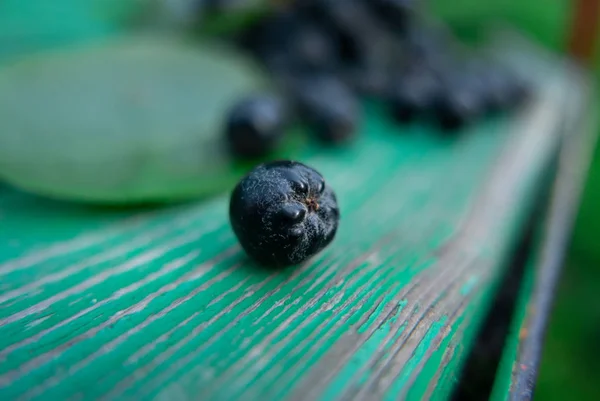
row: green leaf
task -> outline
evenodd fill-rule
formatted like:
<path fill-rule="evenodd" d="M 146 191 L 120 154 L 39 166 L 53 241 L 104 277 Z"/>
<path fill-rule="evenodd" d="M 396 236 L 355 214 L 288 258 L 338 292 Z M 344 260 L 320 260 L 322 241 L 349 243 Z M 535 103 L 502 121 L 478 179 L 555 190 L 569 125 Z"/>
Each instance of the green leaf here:
<path fill-rule="evenodd" d="M 0 70 L 0 176 L 14 185 L 43 195 L 95 202 L 118 203 L 177 200 L 197 196 L 210 195 L 228 188 L 246 169 L 231 161 L 220 140 L 221 126 L 225 111 L 240 96 L 265 86 L 263 78 L 248 61 L 221 48 L 205 45 L 189 45 L 166 39 L 139 38 L 124 40 L 100 47 L 34 56 Z"/>
<path fill-rule="evenodd" d="M 172 32 L 186 32 L 208 37 L 236 35 L 272 10 L 273 5 L 271 0 L 245 0 L 234 2 L 224 2 L 222 9 L 210 10 L 207 6 L 208 1 L 196 0 L 146 0 L 149 2 L 141 25 L 151 29 L 166 29 Z"/>

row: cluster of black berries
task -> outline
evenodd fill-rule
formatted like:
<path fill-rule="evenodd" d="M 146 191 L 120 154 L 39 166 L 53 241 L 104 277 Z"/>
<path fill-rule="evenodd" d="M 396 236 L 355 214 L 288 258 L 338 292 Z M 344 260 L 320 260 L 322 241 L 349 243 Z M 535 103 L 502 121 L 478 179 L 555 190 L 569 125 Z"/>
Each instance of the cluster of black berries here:
<path fill-rule="evenodd" d="M 517 75 L 488 60 L 463 55 L 449 33 L 439 26 L 428 23 L 416 9 L 417 0 L 300 0 L 287 2 L 240 34 L 238 38 L 240 46 L 259 60 L 277 84 L 282 96 L 259 94 L 240 100 L 230 113 L 227 129 L 228 142 L 234 154 L 243 157 L 264 156 L 274 149 L 283 135 L 284 128 L 293 118 L 305 123 L 318 138 L 325 142 L 339 144 L 351 139 L 360 121 L 359 96 L 381 99 L 389 105 L 390 112 L 398 122 L 406 123 L 423 118 L 434 119 L 444 131 L 460 128 L 490 113 L 508 109 L 522 102 L 527 93 L 527 86 Z"/>
<path fill-rule="evenodd" d="M 233 153 L 241 157 L 258 157 L 266 155 L 277 146 L 287 125 L 294 119 L 307 123 L 316 137 L 325 142 L 340 144 L 352 139 L 360 120 L 359 96 L 384 100 L 397 122 L 406 123 L 423 118 L 435 119 L 444 131 L 460 128 L 489 113 L 509 109 L 526 99 L 528 87 L 515 74 L 483 59 L 462 56 L 446 30 L 425 24 L 413 7 L 417 0 L 297 0 L 267 16 L 241 35 L 240 45 L 257 58 L 268 71 L 283 95 L 256 94 L 241 100 L 231 109 L 226 130 L 228 142 Z M 301 163 L 289 161 L 279 161 L 259 165 L 240 181 L 230 198 L 230 219 L 234 232 L 248 255 L 262 264 L 280 266 L 297 264 L 316 254 L 332 241 L 336 232 L 340 215 L 334 193 L 317 171 Z"/>

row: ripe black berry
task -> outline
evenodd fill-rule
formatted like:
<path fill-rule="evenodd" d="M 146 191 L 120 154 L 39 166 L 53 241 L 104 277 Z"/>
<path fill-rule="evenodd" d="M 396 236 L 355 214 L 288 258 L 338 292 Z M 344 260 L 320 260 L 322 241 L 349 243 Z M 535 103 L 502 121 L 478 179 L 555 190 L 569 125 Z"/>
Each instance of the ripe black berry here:
<path fill-rule="evenodd" d="M 310 20 L 303 15 L 288 10 L 288 11 L 277 12 L 261 21 L 246 36 L 247 46 L 262 62 L 272 74 L 281 75 L 327 71 L 334 69 L 337 63 L 335 46 L 326 29 L 315 21 Z"/>
<path fill-rule="evenodd" d="M 345 142 L 353 137 L 357 128 L 360 116 L 360 107 L 356 96 L 349 87 L 340 80 L 331 76 L 312 76 L 296 80 L 292 90 L 299 112 L 308 124 L 317 138 L 327 143 L 341 143 Z"/>
<path fill-rule="evenodd" d="M 506 71 L 491 63 L 475 63 L 475 65 L 467 66 L 467 69 L 473 77 L 477 81 L 480 88 L 482 98 L 486 111 L 496 112 L 506 110 L 511 105 L 510 78 Z"/>
<path fill-rule="evenodd" d="M 297 2 L 297 11 L 326 29 L 335 46 L 337 57 L 346 67 L 362 66 L 372 60 L 375 55 L 373 49 L 379 46 L 381 30 L 376 19 L 370 17 L 365 5 L 362 0 L 305 0 Z"/>
<path fill-rule="evenodd" d="M 437 120 L 443 129 L 450 131 L 459 129 L 474 122 L 481 116 L 485 108 L 484 99 L 483 99 L 475 81 L 471 77 L 454 74 L 452 77 L 446 77 L 444 84 L 439 91 L 434 104 L 434 113 Z"/>
<path fill-rule="evenodd" d="M 508 69 L 499 68 L 499 73 L 503 79 L 498 79 L 500 84 L 504 84 L 506 101 L 505 106 L 506 109 L 512 109 L 522 104 L 530 96 L 530 89 L 526 81 L 519 75 Z"/>
<path fill-rule="evenodd" d="M 285 107 L 282 102 L 276 97 L 268 95 L 253 95 L 243 99 L 234 105 L 227 119 L 225 132 L 228 145 L 231 151 L 235 156 L 252 158 L 266 155 L 276 146 L 283 135 L 286 117 Z"/>
<path fill-rule="evenodd" d="M 387 92 L 390 80 L 389 73 L 384 66 L 378 65 L 368 65 L 364 66 L 359 66 L 355 68 L 348 69 L 344 74 L 345 81 L 348 82 L 352 89 L 356 91 L 360 95 L 373 98 L 379 98 L 384 97 Z"/>
<path fill-rule="evenodd" d="M 378 18 L 391 27 L 391 28 L 400 33 L 404 33 L 412 16 L 415 0 L 367 0 L 366 3 Z"/>
<path fill-rule="evenodd" d="M 423 69 L 417 72 L 404 74 L 396 80 L 391 90 L 389 98 L 389 104 L 392 114 L 398 122 L 409 122 L 424 115 L 427 112 L 431 110 L 438 93 L 440 85 L 433 73 L 428 72 Z"/>
<path fill-rule="evenodd" d="M 497 64 L 478 60 L 467 63 L 466 70 L 477 82 L 486 111 L 496 112 L 508 110 L 520 104 L 527 96 L 528 90 L 527 86 L 520 77 L 509 70 Z"/>
<path fill-rule="evenodd" d="M 409 26 L 403 41 L 405 54 L 412 64 L 417 64 L 438 70 L 445 69 L 448 64 L 454 59 L 455 44 L 451 34 L 443 25 L 426 23 L 416 18 Z"/>
<path fill-rule="evenodd" d="M 327 246 L 334 238 L 338 226 L 339 211 L 335 194 L 316 170 L 301 163 L 292 161 L 277 161 L 259 165 L 238 183 L 231 196 L 230 203 L 230 220 L 233 230 L 246 253 L 261 264 L 282 267 L 301 263 Z"/>

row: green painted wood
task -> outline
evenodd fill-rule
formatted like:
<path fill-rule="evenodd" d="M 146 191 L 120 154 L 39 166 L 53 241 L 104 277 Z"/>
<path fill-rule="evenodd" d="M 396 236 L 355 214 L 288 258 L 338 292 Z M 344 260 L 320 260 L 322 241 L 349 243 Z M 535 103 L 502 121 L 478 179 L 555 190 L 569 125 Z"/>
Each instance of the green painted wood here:
<path fill-rule="evenodd" d="M 535 262 L 533 258 L 527 263 L 520 289 L 512 325 L 504 347 L 502 358 L 497 373 L 492 393 L 491 400 L 496 401 L 509 401 L 511 392 L 516 380 L 519 370 L 523 370 L 519 365 L 519 360 L 518 355 L 519 347 L 526 331 L 522 330 L 524 320 L 527 314 L 527 309 L 531 299 L 531 292 L 535 282 Z"/>
<path fill-rule="evenodd" d="M 311 151 L 300 159 L 319 169 L 337 192 L 343 219 L 335 242 L 314 259 L 294 269 L 268 272 L 245 259 L 227 223 L 227 198 L 155 209 L 98 209 L 40 199 L 2 188 L 0 195 L 0 400 L 136 399 L 279 400 L 447 399 L 502 273 L 504 259 L 529 211 L 529 202 L 559 142 L 570 82 L 556 63 L 535 72 L 543 78 L 540 91 L 526 111 L 513 119 L 489 121 L 454 139 L 440 137 L 430 126 L 396 127 L 376 105 L 369 107 L 360 140 L 353 148 Z"/>
<path fill-rule="evenodd" d="M 574 222 L 579 206 L 581 196 L 597 139 L 598 119 L 596 112 L 597 103 L 590 91 L 590 85 L 584 82 L 592 82 L 586 74 L 582 74 L 577 77 L 586 89 L 571 96 L 570 112 L 565 119 L 566 135 L 559 159 L 547 216 L 539 228 L 537 243 L 530 253 L 522 281 L 510 332 L 507 339 L 491 396 L 491 401 L 521 401 L 533 399 L 541 353 L 547 324 L 566 251 L 569 243 Z"/>

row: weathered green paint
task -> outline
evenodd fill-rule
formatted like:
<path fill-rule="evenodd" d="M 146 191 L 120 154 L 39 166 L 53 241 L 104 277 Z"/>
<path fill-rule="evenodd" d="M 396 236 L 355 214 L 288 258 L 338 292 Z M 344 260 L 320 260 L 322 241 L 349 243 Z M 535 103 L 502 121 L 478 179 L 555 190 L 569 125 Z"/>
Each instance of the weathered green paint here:
<path fill-rule="evenodd" d="M 392 312 L 393 316 L 382 324 L 360 348 L 356 350 L 355 354 L 346 364 L 323 392 L 320 400 L 325 401 L 339 398 L 340 394 L 339 392 L 344 389 L 344 383 L 350 381 L 355 374 L 366 367 L 371 357 L 385 338 L 391 334 L 395 340 L 404 330 L 405 324 L 393 330 L 393 325 L 396 321 L 401 311 L 407 304 L 407 300 L 403 300 L 397 303 L 396 311 Z M 368 321 L 358 328 L 357 332 L 362 334 L 366 332 L 372 325 L 377 318 L 381 318 L 385 306 L 389 306 L 393 299 L 393 294 L 388 293 L 384 298 L 375 311 L 370 316 Z M 358 380 L 363 383 L 369 377 L 367 372 Z"/>
<path fill-rule="evenodd" d="M 401 373 L 394 381 L 384 396 L 384 400 L 393 400 L 397 399 L 399 394 L 405 390 L 408 382 L 418 368 L 421 362 L 425 360 L 426 354 L 430 348 L 436 344 L 436 340 L 439 336 L 442 330 L 446 328 L 446 324 L 448 320 L 448 316 L 443 316 L 437 321 L 433 322 L 431 326 L 427 331 L 420 341 L 413 354 L 403 367 Z"/>
<path fill-rule="evenodd" d="M 0 400 L 25 399 L 132 399 L 291 400 L 314 399 L 445 399 L 453 387 L 457 373 L 501 275 L 504 257 L 528 210 L 526 205 L 558 142 L 563 103 L 567 101 L 561 86 L 554 87 L 549 79 L 545 94 L 520 119 L 488 121 L 457 138 L 441 138 L 427 125 L 401 129 L 389 121 L 376 106 L 370 106 L 359 142 L 352 148 L 311 152 L 301 159 L 321 171 L 338 193 L 343 218 L 337 238 L 327 250 L 303 266 L 275 272 L 261 269 L 245 259 L 227 224 L 227 198 L 151 210 L 95 209 L 43 200 L 1 188 L 0 202 Z"/>
<path fill-rule="evenodd" d="M 467 295 L 475 286 L 477 284 L 478 278 L 477 276 L 473 276 L 469 277 L 467 282 L 465 283 L 461 289 L 461 294 L 463 295 Z"/>
<path fill-rule="evenodd" d="M 523 401 L 532 399 L 546 323 L 552 306 L 550 301 L 560 276 L 560 269 L 566 249 L 570 241 L 570 234 L 573 226 L 585 180 L 597 139 L 598 116 L 595 112 L 597 105 L 596 97 L 589 86 L 570 104 L 565 123 L 573 127 L 568 133 L 560 150 L 548 208 L 543 222 L 539 225 L 535 246 L 531 249 L 521 284 L 510 331 L 508 335 L 490 399 L 496 401 L 516 400 Z"/>
<path fill-rule="evenodd" d="M 512 324 L 504 349 L 503 354 L 498 370 L 491 399 L 493 401 L 508 401 L 515 371 L 518 367 L 518 351 L 521 338 L 521 330 L 527 311 L 534 283 L 536 259 L 534 255 L 529 261 L 526 268 L 521 285 Z"/>

